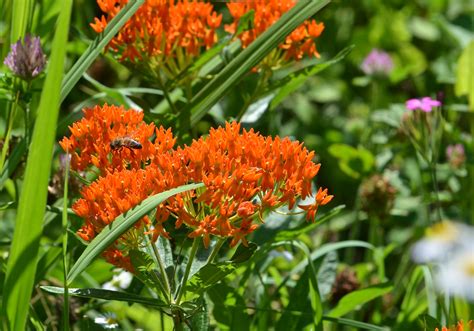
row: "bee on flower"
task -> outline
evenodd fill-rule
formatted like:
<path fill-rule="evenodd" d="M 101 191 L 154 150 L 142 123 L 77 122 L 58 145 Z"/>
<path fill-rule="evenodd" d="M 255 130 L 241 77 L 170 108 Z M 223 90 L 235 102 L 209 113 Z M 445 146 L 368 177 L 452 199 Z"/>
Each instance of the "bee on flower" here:
<path fill-rule="evenodd" d="M 265 214 L 283 206 L 293 209 L 298 201 L 316 195 L 312 204 L 299 206 L 308 221 L 314 221 L 318 207 L 328 204 L 334 198 L 321 186 L 317 192 L 313 192 L 312 183 L 321 166 L 313 162 L 314 153 L 307 150 L 301 143 L 285 138 L 264 136 L 252 130 L 242 130 L 238 123 L 228 123 L 223 127 L 211 129 L 208 135 L 195 140 L 191 144 L 173 149 L 174 140 L 170 130 L 158 129 L 143 122 L 141 112 L 106 105 L 85 110 L 85 118 L 71 126 L 71 136 L 63 139 L 61 145 L 65 151 L 71 151 L 71 169 L 76 170 L 91 169 L 91 165 L 102 170 L 102 176 L 82 190 L 80 199 L 75 202 L 71 209 L 85 221 L 77 233 L 84 241 L 91 241 L 117 217 L 131 209 L 150 196 L 190 183 L 203 183 L 205 188 L 176 195 L 157 206 L 153 217 L 145 216 L 140 220 L 103 253 L 104 258 L 113 265 L 134 272 L 133 265 L 129 255 L 131 250 L 139 249 L 150 239 L 155 242 L 160 236 L 171 239 L 170 227 L 184 228 L 189 238 L 196 238 L 202 241 L 205 247 L 209 247 L 213 238 L 228 239 L 231 247 L 241 243 L 248 246 L 248 236 L 259 227 Z M 126 160 L 115 161 L 114 146 L 110 146 L 110 137 L 121 136 L 128 132 L 143 132 L 139 141 L 143 144 L 143 149 L 134 149 L 135 155 L 125 155 Z M 154 133 L 156 137 L 153 142 L 149 139 Z"/>

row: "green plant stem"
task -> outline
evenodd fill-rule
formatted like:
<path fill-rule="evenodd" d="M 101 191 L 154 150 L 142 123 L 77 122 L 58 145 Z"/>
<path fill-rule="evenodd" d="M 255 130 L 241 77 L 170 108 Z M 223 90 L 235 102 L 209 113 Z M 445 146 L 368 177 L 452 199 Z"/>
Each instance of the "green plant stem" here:
<path fill-rule="evenodd" d="M 171 289 L 169 280 L 166 271 L 166 269 L 159 253 L 156 247 L 155 243 L 151 242 L 151 245 L 155 256 L 158 263 L 159 268 L 162 275 L 162 279 L 165 287 L 166 295 L 169 299 L 169 302 L 171 302 Z"/>
<path fill-rule="evenodd" d="M 63 201 L 62 222 L 63 232 L 62 236 L 63 274 L 64 293 L 63 316 L 63 330 L 69 330 L 69 296 L 67 280 L 68 266 L 68 255 L 67 257 L 68 237 L 67 229 L 68 225 L 68 191 L 69 169 L 69 155 L 70 154 L 66 153 L 66 160 L 65 175 L 64 184 Z"/>
<path fill-rule="evenodd" d="M 162 90 L 165 97 L 165 98 L 174 114 L 178 114 L 180 112 L 176 108 L 162 80 L 160 72 L 158 72 L 157 77 L 157 82 L 160 89 Z"/>
<path fill-rule="evenodd" d="M 430 169 L 433 185 L 435 196 L 436 201 L 434 202 L 436 203 L 435 208 L 437 212 L 437 220 L 439 223 L 442 219 L 441 207 L 440 202 L 439 194 L 439 190 L 437 178 L 436 163 L 433 159 L 431 163 L 430 161 Z"/>
<path fill-rule="evenodd" d="M 217 242 L 210 255 L 209 256 L 207 261 L 206 264 L 212 263 L 217 255 L 220 249 L 226 240 L 226 238 L 220 238 Z"/>
<path fill-rule="evenodd" d="M 0 170 L 3 169 L 4 164 L 6 159 L 6 155 L 8 151 L 9 147 L 9 140 L 10 142 L 13 126 L 14 120 L 16 116 L 16 112 L 19 100 L 20 95 L 20 91 L 17 91 L 15 99 L 15 101 L 11 103 L 10 109 L 8 115 L 8 120 L 7 129 L 5 137 L 3 144 L 0 161 Z"/>
<path fill-rule="evenodd" d="M 188 263 L 187 263 L 184 275 L 175 301 L 178 306 L 185 291 L 186 284 L 190 273 L 191 267 L 197 251 L 198 247 L 199 247 L 200 237 L 196 237 L 193 241 L 193 243 L 189 257 Z"/>

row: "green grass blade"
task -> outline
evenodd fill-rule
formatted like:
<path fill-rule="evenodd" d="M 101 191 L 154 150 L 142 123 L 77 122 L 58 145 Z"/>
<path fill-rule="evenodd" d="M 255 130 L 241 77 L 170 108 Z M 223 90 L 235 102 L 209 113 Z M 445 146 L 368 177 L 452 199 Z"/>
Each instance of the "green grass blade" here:
<path fill-rule="evenodd" d="M 323 316 L 323 320 L 333 322 L 338 324 L 350 326 L 358 330 L 363 330 L 361 329 L 367 330 L 382 331 L 386 331 L 390 330 L 389 328 L 385 327 L 378 326 L 371 324 L 353 320 L 345 318 L 339 318 L 327 316 Z"/>
<path fill-rule="evenodd" d="M 12 16 L 10 36 L 10 42 L 13 43 L 26 34 L 31 24 L 30 20 L 32 16 L 34 1 L 30 0 L 17 0 L 11 2 L 13 3 L 12 10 Z"/>
<path fill-rule="evenodd" d="M 369 249 L 374 250 L 375 248 L 373 245 L 364 241 L 351 240 L 344 241 L 333 243 L 323 245 L 311 253 L 311 261 L 315 260 L 322 257 L 331 251 L 347 248 L 357 247 Z M 308 261 L 304 260 L 297 265 L 290 273 L 298 273 L 306 268 Z"/>
<path fill-rule="evenodd" d="M 331 219 L 342 211 L 345 207 L 345 205 L 339 205 L 327 213 L 323 215 L 320 219 L 318 219 L 313 223 L 309 224 L 305 223 L 295 228 L 278 232 L 274 240 L 275 242 L 295 239 L 300 235 L 311 231 L 322 225 L 324 223 Z"/>
<path fill-rule="evenodd" d="M 111 20 L 105 29 L 89 46 L 83 55 L 78 60 L 68 72 L 65 77 L 61 89 L 61 101 L 63 101 L 84 73 L 116 34 L 120 29 L 128 20 L 140 7 L 146 0 L 135 0 L 133 1 L 129 1 L 125 7 Z"/>
<path fill-rule="evenodd" d="M 169 305 L 159 299 L 149 298 L 130 293 L 109 290 L 92 288 L 84 289 L 73 288 L 69 288 L 68 291 L 69 295 L 83 298 L 96 299 L 108 300 L 123 301 L 130 303 L 137 303 L 149 306 L 156 307 L 169 307 Z M 48 286 L 41 286 L 41 289 L 49 293 L 58 294 L 65 294 L 65 289 L 60 287 Z"/>
<path fill-rule="evenodd" d="M 84 251 L 71 269 L 68 275 L 68 284 L 85 269 L 92 261 L 118 238 L 122 234 L 140 219 L 147 214 L 158 205 L 173 195 L 204 186 L 204 184 L 200 183 L 198 184 L 192 184 L 181 186 L 177 188 L 163 192 L 145 199 L 142 203 L 117 217 L 110 225 L 102 230 L 91 242 Z"/>
<path fill-rule="evenodd" d="M 63 75 L 72 1 L 63 1 L 61 14 L 59 15 L 57 29 L 55 33 L 47 74 L 39 105 L 38 113 L 27 162 L 22 192 L 20 197 L 12 245 L 7 267 L 3 297 L 3 312 L 11 330 L 24 330 L 37 266 L 37 256 L 47 198 L 47 189 L 51 166 L 51 161 L 60 102 L 60 88 Z"/>
<path fill-rule="evenodd" d="M 274 24 L 236 57 L 192 99 L 188 109 L 191 113 L 191 126 L 193 126 L 205 115 L 210 108 L 222 98 L 229 89 L 239 81 L 242 76 L 246 74 L 262 60 L 268 53 L 279 45 L 284 39 L 289 34 L 305 20 L 311 17 L 330 2 L 330 0 L 312 0 L 310 1 L 300 1 L 290 10 L 286 13 Z"/>
<path fill-rule="evenodd" d="M 23 138 L 18 145 L 15 146 L 12 152 L 6 160 L 2 170 L 0 174 L 0 189 L 3 188 L 5 183 L 10 177 L 16 169 L 26 151 L 26 138 Z"/>
<path fill-rule="evenodd" d="M 330 311 L 328 315 L 330 317 L 340 317 L 354 310 L 358 307 L 372 300 L 392 291 L 393 287 L 392 283 L 384 283 L 375 285 L 359 290 L 350 293 L 346 295 L 338 302 L 337 306 Z"/>
<path fill-rule="evenodd" d="M 310 252 L 308 248 L 304 243 L 297 241 L 293 241 L 291 244 L 297 247 L 305 254 L 309 268 L 308 274 L 309 278 L 309 294 L 312 308 L 314 313 L 313 316 L 314 330 L 319 331 L 323 330 L 322 324 L 323 308 L 318 286 L 317 281 L 317 274 L 316 270 L 312 261 Z"/>

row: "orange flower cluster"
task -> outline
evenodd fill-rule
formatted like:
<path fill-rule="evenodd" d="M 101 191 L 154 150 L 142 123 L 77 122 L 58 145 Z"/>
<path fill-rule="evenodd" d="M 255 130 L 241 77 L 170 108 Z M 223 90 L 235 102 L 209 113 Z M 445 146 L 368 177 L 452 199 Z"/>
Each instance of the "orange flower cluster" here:
<path fill-rule="evenodd" d="M 213 10 L 212 4 L 197 0 L 147 0 L 112 40 L 109 46 L 114 52 L 121 54 L 120 60 L 127 60 L 133 62 L 140 60 L 152 59 L 150 66 L 155 62 L 166 62 L 170 65 L 187 66 L 190 59 L 198 54 L 202 48 L 211 48 L 217 40 L 216 29 L 220 26 L 222 17 Z M 128 0 L 97 0 L 99 7 L 106 15 L 96 19 L 91 26 L 97 33 L 101 33 L 113 17 L 127 4 Z M 168 58 L 173 58 L 169 64 Z M 176 57 L 177 62 L 173 62 Z"/>
<path fill-rule="evenodd" d="M 105 258 L 113 264 L 132 271 L 128 251 L 137 247 L 144 242 L 144 236 L 149 234 L 154 241 L 160 236 L 170 237 L 165 228 L 174 218 L 174 228 L 186 226 L 190 238 L 202 237 L 205 247 L 209 246 L 212 237 L 231 238 L 230 246 L 234 246 L 240 242 L 247 244 L 246 236 L 255 230 L 263 220 L 263 213 L 285 205 L 292 209 L 298 200 L 312 195 L 312 181 L 319 171 L 320 165 L 313 162 L 314 152 L 309 152 L 301 143 L 287 139 L 265 137 L 251 130 L 241 130 L 239 123 L 228 123 L 224 128 L 212 129 L 207 137 L 193 141 L 190 145 L 172 149 L 174 140 L 169 132 L 137 120 L 140 113 L 111 106 L 105 106 L 85 110 L 85 118 L 71 127 L 71 137 L 62 139 L 61 146 L 66 150 L 73 152 L 71 167 L 79 171 L 93 165 L 101 170 L 103 176 L 82 191 L 82 197 L 72 206 L 75 213 L 84 219 L 85 223 L 78 233 L 85 241 L 90 241 L 118 216 L 138 204 L 149 196 L 192 182 L 203 182 L 206 187 L 174 196 L 158 206 L 154 218 L 145 217 L 126 233 L 104 253 Z M 127 133 L 142 127 L 147 132 L 137 138 L 144 145 L 141 150 L 124 150 L 124 161 L 114 159 L 116 151 L 110 149 L 110 140 L 118 134 Z M 306 214 L 308 220 L 314 220 L 318 206 L 327 204 L 333 197 L 320 188 L 312 205 L 299 206 Z M 156 137 L 153 143 L 149 139 L 154 129 Z M 124 118 L 130 119 L 130 129 L 126 124 Z M 85 151 L 93 151 L 90 157 Z"/>
<path fill-rule="evenodd" d="M 143 120 L 144 112 L 133 110 L 126 110 L 122 107 L 105 105 L 101 107 L 98 106 L 84 110 L 84 118 L 70 126 L 71 137 L 64 137 L 60 144 L 63 149 L 71 154 L 71 169 L 82 171 L 94 166 L 99 169 L 101 174 L 129 168 L 134 169 L 140 169 L 149 163 L 155 158 L 171 151 L 176 140 L 169 129 L 157 128 L 153 124 L 146 124 Z M 111 143 L 125 138 L 134 140 L 141 145 L 141 149 L 133 149 L 124 147 L 115 150 L 111 149 Z M 156 135 L 154 142 L 149 139 Z"/>
<path fill-rule="evenodd" d="M 283 14 L 289 10 L 296 4 L 296 0 L 267 0 L 263 1 L 237 1 L 226 4 L 234 21 L 232 24 L 226 26 L 226 32 L 235 33 L 239 24 L 240 19 L 250 10 L 254 10 L 254 16 L 251 29 L 243 32 L 237 36 L 242 42 L 244 48 L 254 41 L 257 37 L 265 31 L 280 18 Z M 318 23 L 314 20 L 307 20 L 292 32 L 278 48 L 285 51 L 283 56 L 286 60 L 291 59 L 300 60 L 304 55 L 320 57 L 316 49 L 314 38 L 319 37 L 324 29 L 324 23 Z"/>
<path fill-rule="evenodd" d="M 461 320 L 460 322 L 459 320 L 456 326 L 448 327 L 443 327 L 441 331 L 474 331 L 474 322 L 471 320 L 467 323 L 466 328 L 467 326 L 466 330 L 463 321 Z M 435 331 L 439 331 L 438 327 L 437 329 L 436 327 Z"/>

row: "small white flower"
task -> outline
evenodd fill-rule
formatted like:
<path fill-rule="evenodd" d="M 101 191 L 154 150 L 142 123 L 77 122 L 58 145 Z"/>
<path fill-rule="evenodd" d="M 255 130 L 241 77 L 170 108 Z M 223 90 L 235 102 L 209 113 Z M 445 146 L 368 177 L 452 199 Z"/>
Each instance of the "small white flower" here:
<path fill-rule="evenodd" d="M 96 317 L 94 320 L 95 323 L 101 325 L 103 328 L 108 329 L 114 329 L 118 327 L 119 325 L 115 315 L 111 313 L 106 313 L 102 316 Z"/>
<path fill-rule="evenodd" d="M 469 301 L 474 302 L 474 250 L 468 249 L 457 255 L 450 261 L 445 264 L 440 265 L 439 270 L 436 274 L 435 277 L 436 284 L 439 290 L 443 291 L 452 296 L 457 296 L 466 298 Z"/>
<path fill-rule="evenodd" d="M 102 286 L 103 289 L 117 291 L 128 288 L 133 278 L 133 274 L 129 272 L 125 271 L 122 271 L 118 274 L 113 276 L 112 280 L 109 282 L 104 283 Z"/>
<path fill-rule="evenodd" d="M 448 259 L 459 250 L 474 249 L 474 241 L 471 239 L 474 238 L 474 228 L 468 226 L 463 224 L 450 222 L 442 222 L 437 224 L 436 224 L 427 230 L 426 237 L 416 243 L 413 248 L 412 253 L 413 260 L 418 263 L 435 262 L 440 262 Z"/>

